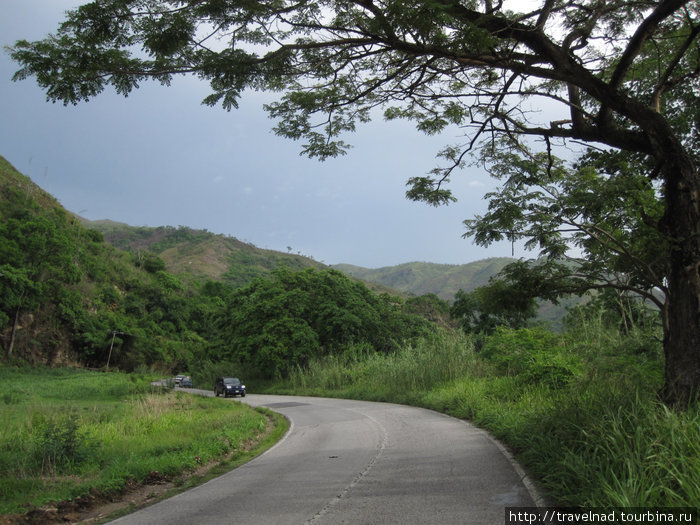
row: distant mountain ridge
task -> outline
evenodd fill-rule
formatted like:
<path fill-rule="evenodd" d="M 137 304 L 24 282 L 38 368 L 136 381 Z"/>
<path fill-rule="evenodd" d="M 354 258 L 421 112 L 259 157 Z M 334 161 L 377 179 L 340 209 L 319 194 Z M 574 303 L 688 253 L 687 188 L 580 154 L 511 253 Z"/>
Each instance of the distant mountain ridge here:
<path fill-rule="evenodd" d="M 297 271 L 308 267 L 323 268 L 327 266 L 307 256 L 258 248 L 237 238 L 182 226 L 138 227 L 108 220 L 93 221 L 82 219 L 85 226 L 100 231 L 107 242 L 122 250 L 151 252 L 161 258 L 169 271 L 182 277 L 188 277 L 194 280 L 220 280 L 235 286 L 243 286 L 256 277 L 265 277 L 281 264 Z M 348 275 L 361 280 L 377 291 L 417 296 L 432 293 L 450 302 L 458 290 L 470 291 L 485 284 L 507 264 L 514 260 L 507 258 L 490 258 L 461 265 L 414 262 L 375 269 L 370 269 L 348 264 L 338 264 L 331 267 Z"/>
<path fill-rule="evenodd" d="M 406 263 L 394 266 L 372 269 L 346 264 L 338 264 L 333 267 L 353 277 L 406 294 L 418 296 L 433 293 L 445 301 L 452 302 L 457 291 L 461 290 L 468 292 L 485 285 L 507 265 L 516 260 L 512 258 L 494 257 L 460 265 L 441 264 L 421 262 Z M 546 323 L 553 329 L 560 329 L 568 307 L 578 304 L 580 299 L 573 297 L 563 299 L 556 305 L 548 301 L 539 301 L 537 321 Z"/>
<path fill-rule="evenodd" d="M 488 284 L 489 279 L 497 274 L 505 266 L 515 260 L 510 258 L 495 257 L 459 265 L 455 265 L 420 262 L 406 263 L 394 266 L 372 269 L 346 264 L 339 264 L 332 267 L 347 274 L 369 282 L 374 282 L 405 293 L 417 296 L 432 293 L 445 300 L 451 301 L 458 290 L 471 291 L 476 288 Z"/>

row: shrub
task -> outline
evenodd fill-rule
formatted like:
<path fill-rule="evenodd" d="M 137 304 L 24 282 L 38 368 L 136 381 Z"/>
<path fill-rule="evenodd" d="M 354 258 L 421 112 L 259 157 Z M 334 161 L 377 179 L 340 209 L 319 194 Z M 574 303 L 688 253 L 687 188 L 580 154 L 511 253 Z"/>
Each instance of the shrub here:
<path fill-rule="evenodd" d="M 498 328 L 494 334 L 486 338 L 480 354 L 495 364 L 498 372 L 505 375 L 519 375 L 522 380 L 529 383 L 541 384 L 553 388 L 561 388 L 567 385 L 576 375 L 580 368 L 580 358 L 574 354 L 567 351 L 563 345 L 560 337 L 544 329 L 539 328 L 531 329 L 526 328 L 518 329 Z"/>
<path fill-rule="evenodd" d="M 32 456 L 34 469 L 39 472 L 48 474 L 71 473 L 89 457 L 95 447 L 80 430 L 76 416 L 50 417 L 40 415 L 32 422 Z"/>

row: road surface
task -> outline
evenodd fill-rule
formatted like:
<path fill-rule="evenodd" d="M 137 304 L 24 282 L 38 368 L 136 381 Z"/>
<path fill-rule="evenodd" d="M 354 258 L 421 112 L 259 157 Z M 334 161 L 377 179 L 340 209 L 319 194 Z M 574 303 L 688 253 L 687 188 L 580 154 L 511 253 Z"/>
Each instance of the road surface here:
<path fill-rule="evenodd" d="M 261 456 L 226 474 L 197 487 L 112 522 L 120 525 L 149 524 L 235 524 L 267 525 L 272 524 L 447 524 L 490 525 L 504 523 L 505 506 L 534 506 L 535 495 L 519 469 L 500 446 L 484 432 L 463 421 L 428 410 L 393 404 L 319 398 L 264 395 L 249 395 L 241 400 L 253 406 L 264 406 L 285 415 L 291 422 L 290 430 L 280 442 Z"/>

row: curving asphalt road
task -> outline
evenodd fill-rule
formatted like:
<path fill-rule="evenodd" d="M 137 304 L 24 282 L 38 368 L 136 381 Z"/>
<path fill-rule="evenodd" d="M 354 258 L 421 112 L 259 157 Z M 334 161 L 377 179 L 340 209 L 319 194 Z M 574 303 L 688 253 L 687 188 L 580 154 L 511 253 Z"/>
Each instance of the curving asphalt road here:
<path fill-rule="evenodd" d="M 253 524 L 390 524 L 394 523 L 491 525 L 504 523 L 505 506 L 534 506 L 536 496 L 519 467 L 510 459 L 505 450 L 484 432 L 463 421 L 428 410 L 392 404 L 320 398 L 262 395 L 249 395 L 241 401 L 254 406 L 264 406 L 285 415 L 291 422 L 290 430 L 282 440 L 267 452 L 246 464 L 205 484 L 112 522 L 119 525 L 148 524 Z"/>

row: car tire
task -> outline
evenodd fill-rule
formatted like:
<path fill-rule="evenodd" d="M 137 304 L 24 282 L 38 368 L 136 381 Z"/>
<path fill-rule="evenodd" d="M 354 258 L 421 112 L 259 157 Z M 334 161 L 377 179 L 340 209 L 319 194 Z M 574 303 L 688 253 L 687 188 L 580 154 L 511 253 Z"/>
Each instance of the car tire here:
<path fill-rule="evenodd" d="M 245 397 L 246 395 L 247 394 L 243 393 L 242 392 L 241 397 Z"/>

